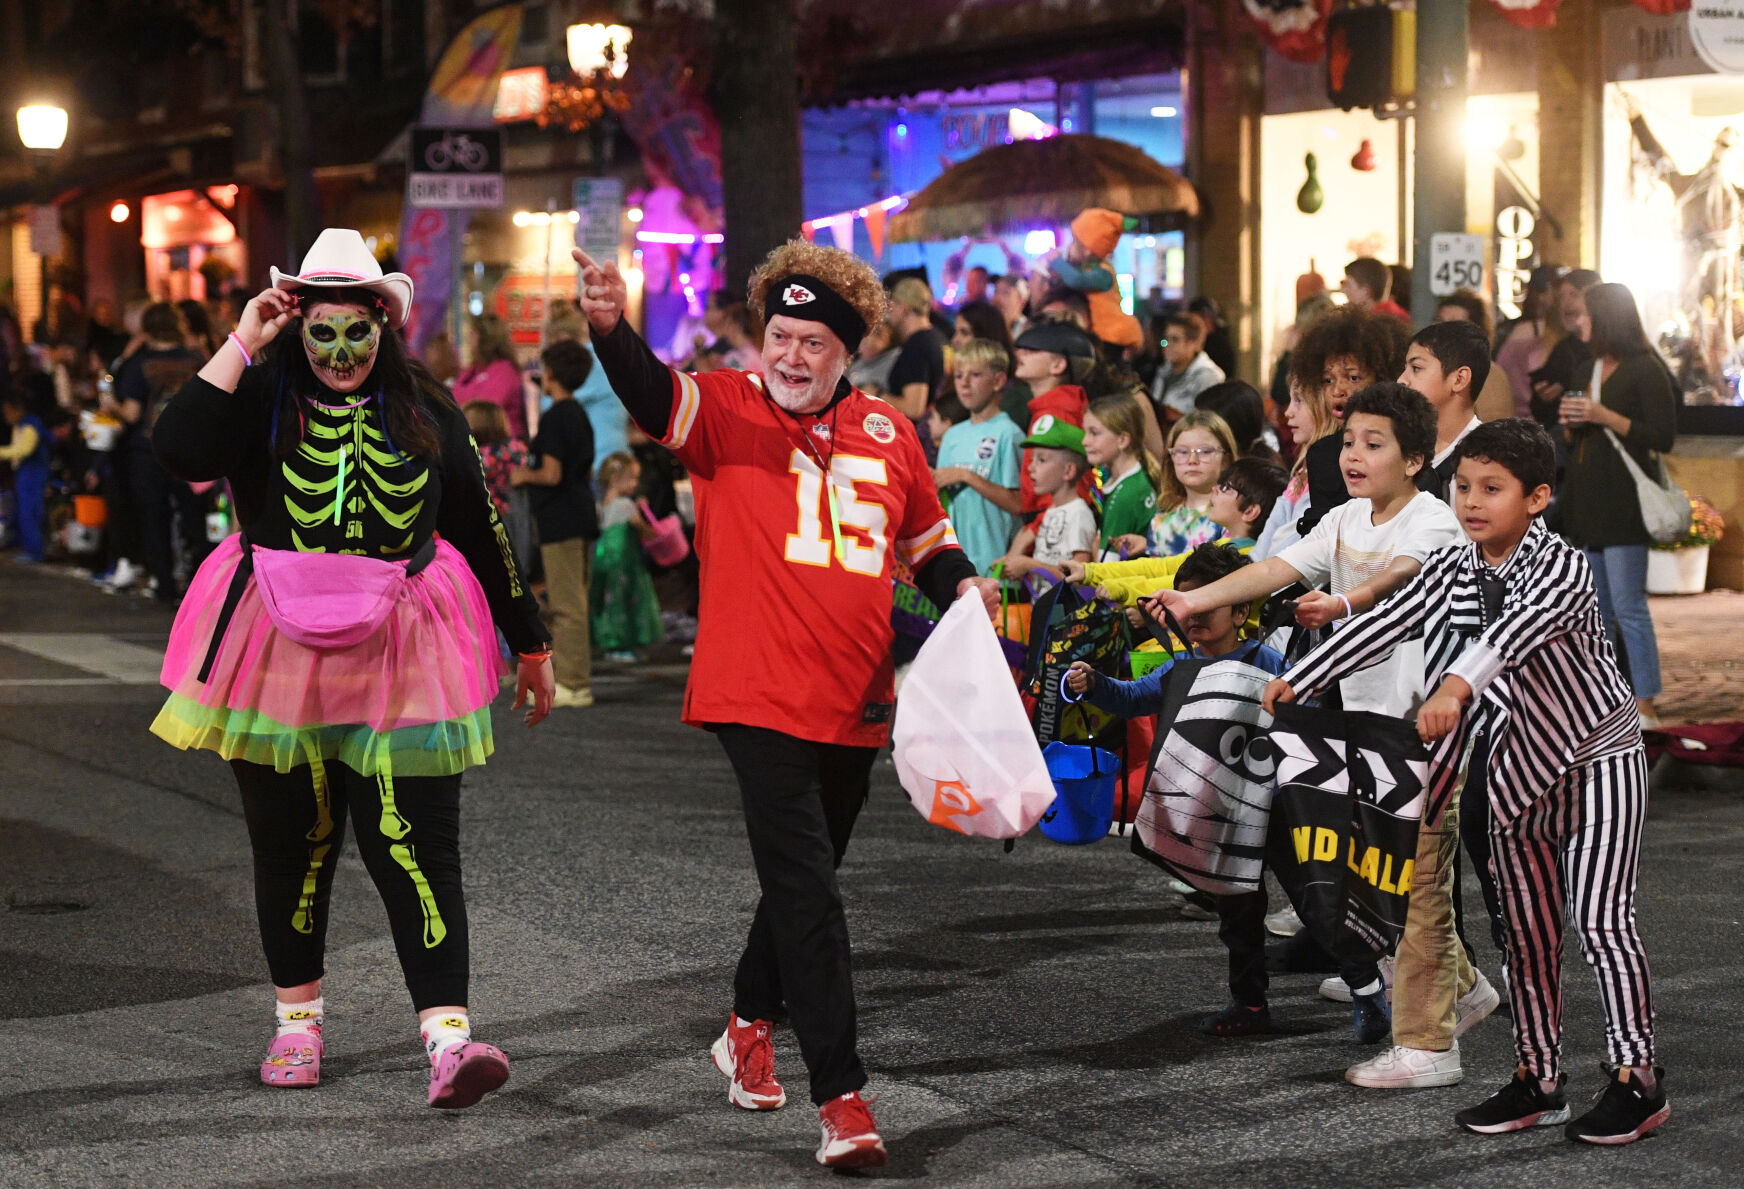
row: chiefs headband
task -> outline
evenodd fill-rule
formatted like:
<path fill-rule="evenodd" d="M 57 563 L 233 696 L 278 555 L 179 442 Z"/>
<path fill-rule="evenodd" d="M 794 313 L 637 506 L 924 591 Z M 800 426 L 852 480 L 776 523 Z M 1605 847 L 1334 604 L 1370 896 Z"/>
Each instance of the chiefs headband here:
<path fill-rule="evenodd" d="M 765 299 L 765 320 L 776 315 L 784 315 L 795 319 L 819 322 L 828 327 L 844 344 L 849 352 L 855 351 L 868 330 L 865 321 L 849 302 L 819 278 L 803 274 L 791 274 L 771 284 Z"/>

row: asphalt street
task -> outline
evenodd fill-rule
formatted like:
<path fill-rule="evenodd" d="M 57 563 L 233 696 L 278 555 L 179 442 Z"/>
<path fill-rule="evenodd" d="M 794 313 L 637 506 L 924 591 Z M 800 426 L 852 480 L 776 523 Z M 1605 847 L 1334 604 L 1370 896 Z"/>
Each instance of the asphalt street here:
<path fill-rule="evenodd" d="M 816 1121 L 791 1033 L 777 1030 L 777 1061 L 791 1105 L 767 1116 L 735 1111 L 705 1053 L 730 1008 L 730 978 L 755 894 L 734 787 L 715 742 L 677 722 L 682 668 L 602 669 L 594 709 L 560 711 L 530 733 L 499 703 L 496 758 L 466 779 L 464 836 L 472 929 L 474 1033 L 509 1053 L 514 1074 L 502 1092 L 457 1115 L 425 1107 L 426 1066 L 380 904 L 348 841 L 330 925 L 324 1084 L 310 1091 L 265 1089 L 255 1072 L 270 1031 L 272 995 L 254 929 L 248 848 L 230 773 L 213 755 L 178 753 L 146 733 L 160 697 L 152 670 L 170 621 L 163 608 L 0 563 L 0 1150 L 0 1185 L 352 1186 L 545 1185 L 749 1186 L 819 1183 Z M 869 1178 L 951 1186 L 1738 1185 L 1744 1149 L 1744 1067 L 1736 1037 L 1744 998 L 1744 794 L 1660 789 L 1648 828 L 1639 911 L 1651 957 L 1672 1118 L 1659 1137 L 1617 1151 L 1573 1146 L 1555 1129 L 1487 1139 L 1456 1130 L 1451 1115 L 1500 1087 L 1514 1066 L 1506 1019 L 1494 1016 L 1462 1041 L 1468 1080 L 1458 1087 L 1410 1092 L 1359 1091 L 1341 1081 L 1345 1066 L 1373 1052 L 1354 1043 L 1347 1008 L 1316 997 L 1317 975 L 1276 976 L 1271 999 L 1280 1034 L 1238 1041 L 1201 1036 L 1197 1022 L 1224 1003 L 1224 957 L 1213 925 L 1185 919 L 1159 873 L 1113 839 L 1077 849 L 1026 838 L 1010 854 L 923 823 L 883 762 L 842 873 L 855 949 L 862 1045 L 892 1163 Z M 1576 1108 L 1601 1089 L 1602 1036 L 1594 984 L 1571 945 L 1565 1054 Z"/>

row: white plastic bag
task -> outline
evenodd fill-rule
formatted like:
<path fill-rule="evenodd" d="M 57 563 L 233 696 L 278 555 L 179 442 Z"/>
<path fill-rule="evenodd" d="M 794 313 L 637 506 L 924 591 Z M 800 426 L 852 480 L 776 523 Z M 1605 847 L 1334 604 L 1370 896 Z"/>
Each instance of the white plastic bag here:
<path fill-rule="evenodd" d="M 930 822 L 969 836 L 998 839 L 1014 838 L 1028 831 L 1055 800 L 1055 789 L 980 594 L 971 590 L 958 598 L 922 646 L 901 687 L 893 728 L 894 759 L 900 781 L 918 811 Z"/>

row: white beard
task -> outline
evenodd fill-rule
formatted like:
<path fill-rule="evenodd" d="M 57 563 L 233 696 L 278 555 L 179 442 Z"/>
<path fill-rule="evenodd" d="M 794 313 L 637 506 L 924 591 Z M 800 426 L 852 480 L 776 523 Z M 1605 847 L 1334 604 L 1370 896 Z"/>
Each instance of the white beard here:
<path fill-rule="evenodd" d="M 814 377 L 812 384 L 800 389 L 792 388 L 773 375 L 766 374 L 764 378 L 765 389 L 780 408 L 792 414 L 803 414 L 817 412 L 828 405 L 840 380 L 839 374 L 825 387 L 821 377 Z"/>

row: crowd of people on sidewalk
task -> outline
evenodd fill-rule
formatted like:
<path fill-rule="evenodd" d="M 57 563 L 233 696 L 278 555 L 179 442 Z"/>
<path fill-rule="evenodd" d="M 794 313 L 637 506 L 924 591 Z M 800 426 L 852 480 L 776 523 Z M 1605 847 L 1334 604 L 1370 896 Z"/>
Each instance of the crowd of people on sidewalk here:
<path fill-rule="evenodd" d="M 794 1027 L 823 1134 L 816 1159 L 841 1168 L 887 1159 L 864 1086 L 840 868 L 896 706 L 893 589 L 900 577 L 939 609 L 973 598 L 992 616 L 1072 583 L 1140 625 L 1179 623 L 1192 657 L 1239 660 L 1270 675 L 1265 709 L 1307 700 L 1412 723 L 1429 751 L 1429 788 L 1396 955 L 1358 961 L 1297 945 L 1328 998 L 1350 1002 L 1356 1042 L 1386 1047 L 1345 1074 L 1371 1090 L 1454 1085 L 1465 1076 L 1457 1039 L 1508 1001 L 1519 1065 L 1500 1092 L 1456 1115 L 1474 1133 L 1564 1124 L 1571 1140 L 1627 1144 L 1669 1117 L 1634 898 L 1647 784 L 1641 737 L 1661 684 L 1644 579 L 1648 535 L 1623 456 L 1648 468 L 1672 444 L 1677 396 L 1627 289 L 1586 272 L 1541 271 L 1522 317 L 1493 329 L 1481 297 L 1454 293 L 1415 334 L 1378 260 L 1352 260 L 1338 301 L 1310 286 L 1267 395 L 1242 370 L 1219 309 L 1205 298 L 1126 312 L 1108 264 L 1124 228 L 1118 213 L 1091 209 L 1027 276 L 985 277 L 959 308 L 942 308 L 923 275 L 880 276 L 852 254 L 795 239 L 773 252 L 737 292 L 710 296 L 701 333 L 670 367 L 625 320 L 629 292 L 615 265 L 577 253 L 578 294 L 551 319 L 530 362 L 494 316 L 471 318 L 461 352 L 440 335 L 419 360 L 404 335 L 412 281 L 380 267 L 355 231 L 327 229 L 301 264 L 246 301 L 145 305 L 132 335 L 94 308 L 80 343 L 24 353 L 4 402 L 21 561 L 41 561 L 54 499 L 102 495 L 111 588 L 148 572 L 153 595 L 179 606 L 162 674 L 170 695 L 152 729 L 173 746 L 214 751 L 230 763 L 247 817 L 263 945 L 277 1000 L 262 1082 L 301 1088 L 321 1081 L 325 919 L 347 813 L 386 909 L 430 1064 L 430 1105 L 465 1108 L 508 1080 L 508 1057 L 471 1037 L 467 922 L 459 849 L 460 780 L 494 750 L 489 703 L 510 673 L 529 727 L 554 708 L 591 706 L 594 655 L 634 661 L 666 636 L 653 573 L 686 564 L 671 549 L 680 478 L 694 496 L 695 642 L 683 716 L 717 736 L 737 779 L 759 894 L 713 1059 L 741 1110 L 783 1107 L 770 1036 L 780 1020 Z M 1264 934 L 1302 929 L 1260 893 L 1193 897 L 1229 950 L 1229 1001 L 1203 1028 L 1230 1041 L 1271 1030 Z M 1608 1084 L 1596 1107 L 1572 1120 L 1560 1066 L 1564 914 L 1601 986 Z M 1076 665 L 1065 684 L 1117 721 L 1161 711 L 1168 666 L 1134 681 Z M 1495 988 L 1467 940 L 1457 879 L 1464 845 L 1503 961 Z"/>

